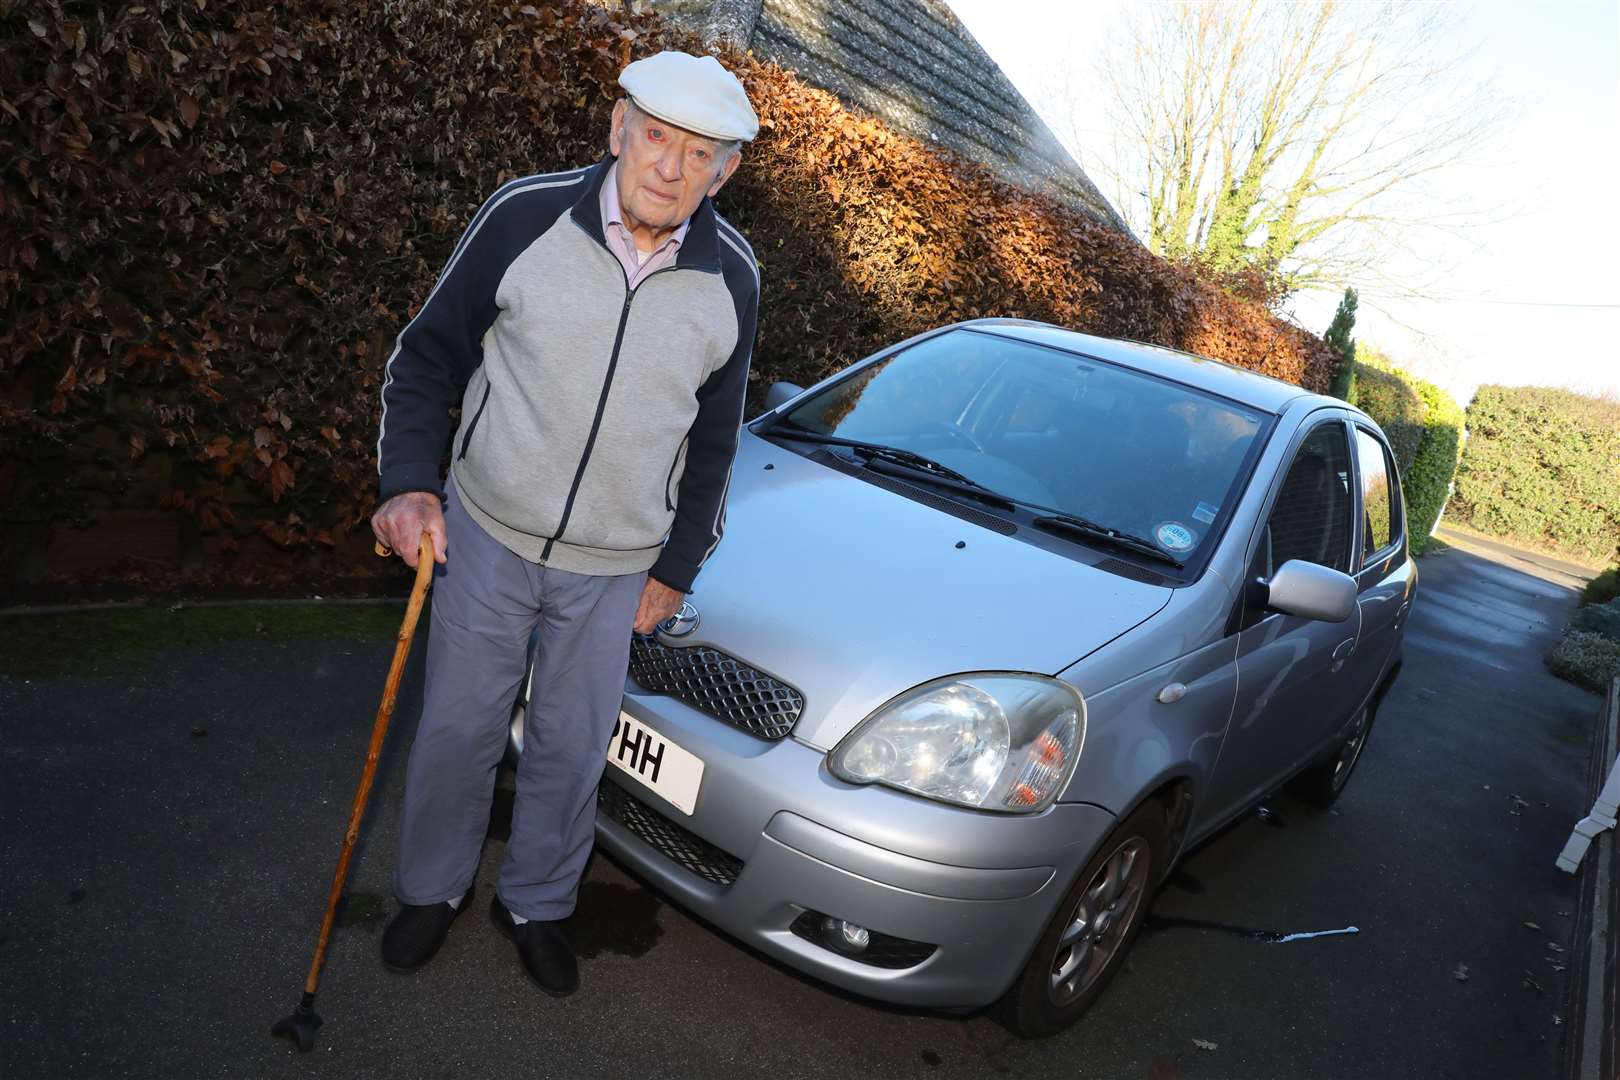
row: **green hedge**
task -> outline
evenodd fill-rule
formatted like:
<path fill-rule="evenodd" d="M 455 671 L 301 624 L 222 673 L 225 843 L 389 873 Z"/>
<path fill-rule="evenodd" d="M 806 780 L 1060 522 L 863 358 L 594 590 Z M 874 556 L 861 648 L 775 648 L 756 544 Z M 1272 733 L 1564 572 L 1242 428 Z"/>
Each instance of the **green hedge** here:
<path fill-rule="evenodd" d="M 647 6 L 585 0 L 145 1 L 0 0 L 0 521 L 0 582 L 122 579 L 149 590 L 178 579 L 308 587 L 335 569 L 358 576 L 398 572 L 370 554 L 380 387 L 396 335 L 417 311 L 479 205 L 505 180 L 599 160 L 623 65 L 664 47 L 700 48 Z M 1318 338 L 1058 201 L 1027 192 L 852 110 L 779 67 L 744 54 L 724 53 L 760 113 L 761 131 L 718 203 L 758 253 L 763 281 L 752 383 L 755 406 L 773 379 L 810 384 L 884 345 L 948 322 L 988 315 L 1018 316 L 1199 353 L 1319 390 L 1328 387 L 1337 355 Z M 122 519 L 146 532 L 109 532 Z"/>
<path fill-rule="evenodd" d="M 1587 605 L 1579 609 L 1571 624 L 1573 629 L 1590 633 L 1596 633 L 1620 643 L 1620 599 L 1613 599 L 1604 603 Z"/>
<path fill-rule="evenodd" d="M 1430 536 L 1447 501 L 1460 456 L 1465 418 L 1464 410 L 1451 395 L 1431 382 L 1414 378 L 1413 383 L 1425 405 L 1423 437 L 1411 469 L 1402 476 L 1413 550 L 1421 552 L 1429 546 Z"/>
<path fill-rule="evenodd" d="M 1554 674 L 1594 691 L 1604 692 L 1613 678 L 1620 675 L 1620 643 L 1599 634 L 1571 629 L 1547 657 L 1547 666 Z"/>
<path fill-rule="evenodd" d="M 1410 472 L 1421 443 L 1424 427 L 1424 402 L 1407 376 L 1389 366 L 1374 354 L 1363 348 L 1358 351 L 1351 402 L 1378 422 L 1388 438 L 1402 479 Z"/>
<path fill-rule="evenodd" d="M 1620 597 L 1620 564 L 1608 569 L 1587 583 L 1582 594 L 1582 604 L 1599 604 Z M 1620 563 L 1620 551 L 1616 552 L 1616 560 Z"/>
<path fill-rule="evenodd" d="M 1588 585 L 1583 601 L 1564 637 L 1547 658 L 1548 666 L 1555 674 L 1593 690 L 1603 692 L 1614 677 L 1620 674 L 1620 597 L 1616 582 L 1620 567 L 1609 570 Z"/>
<path fill-rule="evenodd" d="M 1412 549 L 1420 553 L 1429 545 L 1429 536 L 1445 506 L 1459 457 L 1464 416 L 1461 406 L 1442 388 L 1395 368 L 1381 352 L 1359 346 L 1352 402 L 1375 419 L 1388 436 L 1400 470 Z"/>
<path fill-rule="evenodd" d="M 1459 467 L 1451 514 L 1479 531 L 1559 552 L 1589 564 L 1606 565 L 1620 540 L 1620 403 L 1592 398 L 1557 388 L 1481 386 L 1467 412 L 1469 439 Z"/>

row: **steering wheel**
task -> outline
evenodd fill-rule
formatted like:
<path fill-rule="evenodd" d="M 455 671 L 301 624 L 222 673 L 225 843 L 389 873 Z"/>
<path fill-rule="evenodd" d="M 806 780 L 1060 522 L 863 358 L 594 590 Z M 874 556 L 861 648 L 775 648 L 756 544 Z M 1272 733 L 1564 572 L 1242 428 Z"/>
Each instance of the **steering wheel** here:
<path fill-rule="evenodd" d="M 946 420 L 937 420 L 932 422 L 930 426 L 942 430 L 950 437 L 965 443 L 975 452 L 981 454 L 988 453 L 983 445 L 969 432 L 954 422 Z"/>

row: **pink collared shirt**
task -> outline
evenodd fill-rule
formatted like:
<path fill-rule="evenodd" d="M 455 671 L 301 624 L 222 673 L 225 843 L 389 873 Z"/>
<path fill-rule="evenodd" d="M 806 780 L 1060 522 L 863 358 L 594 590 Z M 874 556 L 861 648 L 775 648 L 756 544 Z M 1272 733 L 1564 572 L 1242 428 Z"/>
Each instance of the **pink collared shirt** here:
<path fill-rule="evenodd" d="M 674 263 L 690 223 L 690 218 L 682 222 L 653 252 L 642 252 L 637 248 L 634 237 L 624 222 L 617 186 L 617 160 L 603 179 L 600 195 L 601 212 L 604 225 L 604 238 L 610 251 L 617 257 L 623 267 L 629 287 L 633 289 L 650 274 Z"/>

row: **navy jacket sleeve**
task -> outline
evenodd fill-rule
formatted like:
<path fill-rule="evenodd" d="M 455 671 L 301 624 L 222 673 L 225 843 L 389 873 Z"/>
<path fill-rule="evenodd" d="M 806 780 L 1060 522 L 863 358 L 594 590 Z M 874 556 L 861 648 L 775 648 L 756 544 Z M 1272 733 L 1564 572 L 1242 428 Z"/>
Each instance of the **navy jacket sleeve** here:
<path fill-rule="evenodd" d="M 724 530 L 725 502 L 745 404 L 749 366 L 757 326 L 758 292 L 755 287 L 740 306 L 738 341 L 726 364 L 710 375 L 697 392 L 699 407 L 689 438 L 686 465 L 680 484 L 675 521 L 661 554 L 650 571 L 650 576 L 675 590 L 688 594 L 702 565 L 720 541 Z"/>
<path fill-rule="evenodd" d="M 475 215 L 418 314 L 404 328 L 386 365 L 378 446 L 379 503 L 405 491 L 440 491 L 440 463 L 454 429 L 448 410 L 459 401 L 469 379 L 482 360 L 482 337 L 497 316 L 495 292 L 505 268 L 504 240 L 513 223 L 500 211 L 501 191 L 497 191 Z"/>

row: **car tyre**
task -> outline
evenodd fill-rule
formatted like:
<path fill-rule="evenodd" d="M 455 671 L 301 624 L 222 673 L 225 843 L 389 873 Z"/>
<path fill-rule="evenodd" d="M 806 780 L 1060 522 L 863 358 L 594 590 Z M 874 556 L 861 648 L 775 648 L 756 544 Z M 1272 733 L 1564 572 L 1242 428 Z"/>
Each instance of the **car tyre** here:
<path fill-rule="evenodd" d="M 1363 755 L 1376 713 L 1375 704 L 1369 703 L 1359 713 L 1350 732 L 1327 759 L 1304 770 L 1289 785 L 1291 793 L 1301 800 L 1318 809 L 1329 809 L 1344 791 L 1355 768 Z"/>
<path fill-rule="evenodd" d="M 994 1008 L 999 1022 L 1022 1038 L 1040 1038 L 1056 1034 L 1076 1022 L 1104 990 L 1121 966 L 1141 925 L 1162 874 L 1169 828 L 1167 809 L 1157 800 L 1148 800 L 1113 831 L 1074 880 L 1043 933 L 1022 973 Z"/>

